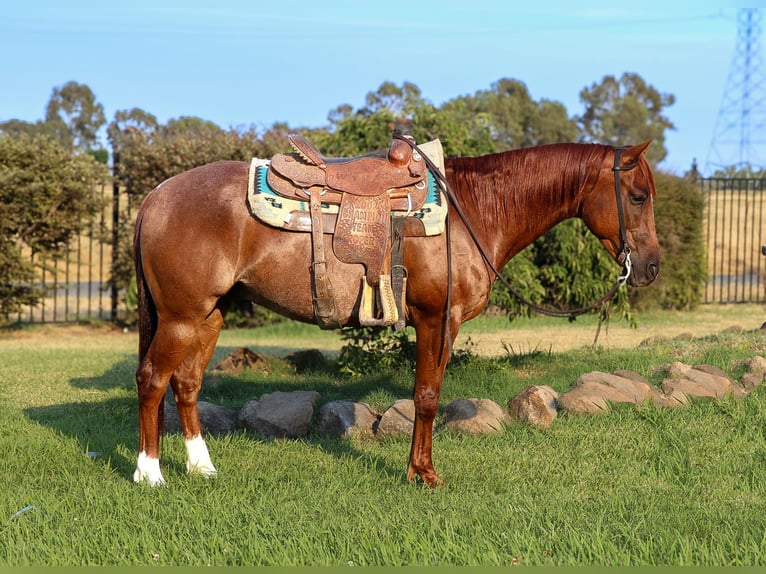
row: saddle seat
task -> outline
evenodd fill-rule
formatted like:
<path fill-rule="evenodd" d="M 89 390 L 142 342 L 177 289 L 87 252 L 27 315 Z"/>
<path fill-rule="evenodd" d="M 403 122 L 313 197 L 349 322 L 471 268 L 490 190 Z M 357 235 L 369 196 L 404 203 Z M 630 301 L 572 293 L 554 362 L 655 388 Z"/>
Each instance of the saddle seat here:
<path fill-rule="evenodd" d="M 276 154 L 271 161 L 272 170 L 301 189 L 319 187 L 325 190 L 364 196 L 377 196 L 394 189 L 412 186 L 424 181 L 427 171 L 425 162 L 419 153 L 413 151 L 407 143 L 394 138 L 385 157 L 374 153 L 352 158 L 325 158 L 308 139 L 298 134 L 289 134 L 288 139 L 296 153 L 292 154 Z"/>

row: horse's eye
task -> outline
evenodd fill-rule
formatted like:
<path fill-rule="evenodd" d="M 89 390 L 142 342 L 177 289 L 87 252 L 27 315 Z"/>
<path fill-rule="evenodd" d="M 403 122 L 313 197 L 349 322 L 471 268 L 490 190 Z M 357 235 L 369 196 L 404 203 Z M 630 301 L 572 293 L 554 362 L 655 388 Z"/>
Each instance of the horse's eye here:
<path fill-rule="evenodd" d="M 646 202 L 647 198 L 647 196 L 643 194 L 632 194 L 630 197 L 631 202 L 635 205 L 642 205 Z"/>

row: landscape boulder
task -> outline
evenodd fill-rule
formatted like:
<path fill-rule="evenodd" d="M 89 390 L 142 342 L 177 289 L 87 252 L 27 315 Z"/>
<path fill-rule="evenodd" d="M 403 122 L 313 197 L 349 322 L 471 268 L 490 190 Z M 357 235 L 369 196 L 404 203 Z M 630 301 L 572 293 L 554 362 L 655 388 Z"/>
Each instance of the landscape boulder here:
<path fill-rule="evenodd" d="M 203 401 L 198 401 L 197 406 L 199 414 L 201 426 L 204 433 L 209 434 L 222 434 L 232 432 L 238 428 L 238 417 L 239 409 L 225 407 Z M 165 432 L 173 433 L 181 431 L 179 416 L 175 403 L 170 401 L 166 401 L 165 406 L 165 413 L 164 424 Z"/>
<path fill-rule="evenodd" d="M 561 395 L 558 400 L 558 405 L 562 410 L 576 414 L 598 413 L 607 411 L 610 403 L 626 403 L 639 404 L 654 398 L 657 393 L 649 383 L 638 374 L 626 371 L 621 371 L 617 374 L 610 374 L 598 371 L 582 374 L 578 379 L 573 389 Z"/>
<path fill-rule="evenodd" d="M 692 367 L 677 361 L 670 364 L 668 368 L 669 378 L 664 381 L 661 386 L 663 391 L 667 394 L 674 392 L 682 392 L 690 396 L 699 397 L 710 397 L 720 399 L 731 393 L 738 398 L 744 397 L 747 393 L 745 389 L 731 379 L 720 369 L 706 365 L 700 365 Z"/>
<path fill-rule="evenodd" d="M 444 410 L 444 427 L 457 432 L 474 435 L 479 435 L 489 433 L 496 433 L 502 431 L 504 424 L 510 423 L 510 417 L 498 404 L 491 400 L 487 399 L 470 398 L 456 400 L 447 405 Z"/>
<path fill-rule="evenodd" d="M 746 363 L 747 372 L 742 376 L 742 386 L 747 392 L 751 391 L 756 387 L 763 383 L 766 372 L 766 359 L 760 356 L 755 356 Z"/>
<path fill-rule="evenodd" d="M 252 430 L 266 437 L 285 438 L 298 438 L 307 436 L 313 416 L 314 408 L 320 398 L 320 393 L 313 391 L 295 391 L 291 392 L 276 392 L 263 395 L 257 400 L 247 402 L 239 412 L 239 422 L 242 427 Z"/>
<path fill-rule="evenodd" d="M 365 403 L 358 403 L 340 400 L 341 401 L 332 401 L 323 405 L 319 410 L 317 420 L 318 431 L 341 437 L 349 436 L 358 433 L 372 435 L 379 420 L 379 416 L 374 413 L 370 406 Z"/>
<path fill-rule="evenodd" d="M 508 414 L 513 419 L 520 420 L 536 427 L 544 429 L 550 427 L 558 412 L 558 393 L 548 385 L 531 386 L 527 387 L 508 403 Z"/>
<path fill-rule="evenodd" d="M 379 421 L 376 430 L 376 436 L 383 438 L 405 435 L 410 436 L 413 432 L 414 426 L 415 410 L 414 401 L 410 399 L 399 399 L 388 409 L 384 412 Z"/>

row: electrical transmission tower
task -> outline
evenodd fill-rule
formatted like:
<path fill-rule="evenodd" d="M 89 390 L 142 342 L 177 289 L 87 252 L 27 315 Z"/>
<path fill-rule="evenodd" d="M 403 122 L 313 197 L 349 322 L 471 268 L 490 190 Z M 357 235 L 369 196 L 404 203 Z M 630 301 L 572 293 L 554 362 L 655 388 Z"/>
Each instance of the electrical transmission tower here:
<path fill-rule="evenodd" d="M 707 175 L 716 170 L 733 167 L 739 170 L 752 171 L 766 168 L 766 82 L 764 78 L 764 65 L 760 42 L 761 30 L 761 12 L 757 9 L 739 9 L 738 14 L 738 27 L 736 47 L 709 151 L 705 169 Z"/>

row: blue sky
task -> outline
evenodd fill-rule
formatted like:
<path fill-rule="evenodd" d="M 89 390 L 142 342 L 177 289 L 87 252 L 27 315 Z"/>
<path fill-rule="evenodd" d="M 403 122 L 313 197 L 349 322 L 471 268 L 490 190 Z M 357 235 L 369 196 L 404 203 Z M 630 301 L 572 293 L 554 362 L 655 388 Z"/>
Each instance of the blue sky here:
<path fill-rule="evenodd" d="M 501 77 L 524 81 L 533 100 L 547 99 L 562 102 L 571 116 L 583 113 L 579 92 L 607 76 L 633 72 L 661 92 L 675 95 L 676 103 L 664 112 L 677 128 L 666 137 L 669 154 L 662 167 L 677 174 L 688 170 L 694 157 L 704 170 L 732 63 L 737 37 L 737 7 L 723 1 L 694 0 L 625 2 L 480 0 L 443 1 L 285 0 L 278 2 L 234 0 L 23 0 L 5 3 L 0 20 L 0 119 L 41 120 L 53 88 L 72 80 L 90 86 L 111 121 L 116 111 L 138 107 L 157 116 L 161 122 L 181 116 L 197 116 L 225 127 L 269 126 L 279 120 L 297 128 L 326 126 L 328 112 L 344 102 L 360 108 L 366 95 L 385 81 L 416 83 L 424 97 L 438 106 L 449 99 L 487 89 Z"/>

